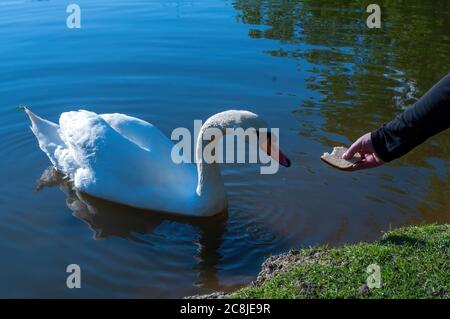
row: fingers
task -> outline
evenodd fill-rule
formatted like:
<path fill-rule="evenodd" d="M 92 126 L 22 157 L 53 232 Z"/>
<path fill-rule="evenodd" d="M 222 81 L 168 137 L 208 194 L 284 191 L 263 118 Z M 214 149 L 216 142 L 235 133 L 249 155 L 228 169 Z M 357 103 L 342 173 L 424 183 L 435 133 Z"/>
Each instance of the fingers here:
<path fill-rule="evenodd" d="M 379 156 L 376 152 L 372 152 L 374 153 L 372 154 L 374 158 L 374 160 L 378 163 L 378 167 L 380 165 L 383 165 L 385 163 Z"/>
<path fill-rule="evenodd" d="M 351 171 L 355 171 L 359 170 L 372 168 L 380 166 L 384 164 L 384 162 L 378 158 L 375 154 L 372 154 L 368 155 L 363 159 L 355 163 L 349 170 Z"/>
<path fill-rule="evenodd" d="M 347 152 L 343 154 L 343 158 L 348 160 L 349 159 L 353 157 L 357 151 L 362 156 L 366 153 L 374 153 L 374 151 L 371 139 L 371 133 L 366 133 L 356 140 L 350 147 L 347 151 Z"/>
<path fill-rule="evenodd" d="M 362 159 L 364 160 L 359 161 L 354 164 L 353 165 L 349 170 L 350 171 L 355 171 L 372 168 L 372 163 L 371 163 L 366 159 Z"/>
<path fill-rule="evenodd" d="M 361 137 L 353 143 L 348 150 L 344 153 L 342 157 L 347 160 L 352 158 L 359 150 L 360 152 L 361 146 Z"/>

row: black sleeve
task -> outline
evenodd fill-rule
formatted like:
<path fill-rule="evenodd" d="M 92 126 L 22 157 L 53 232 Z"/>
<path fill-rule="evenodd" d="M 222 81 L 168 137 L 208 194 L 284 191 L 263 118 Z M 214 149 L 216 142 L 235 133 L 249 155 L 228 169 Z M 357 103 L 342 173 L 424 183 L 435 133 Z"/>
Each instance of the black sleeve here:
<path fill-rule="evenodd" d="M 408 108 L 402 113 L 398 115 L 390 122 L 371 133 L 372 142 L 376 153 L 380 156 L 383 161 L 388 162 L 400 157 L 407 153 L 430 137 L 446 129 L 450 126 L 450 73 L 435 85 L 412 106 Z"/>

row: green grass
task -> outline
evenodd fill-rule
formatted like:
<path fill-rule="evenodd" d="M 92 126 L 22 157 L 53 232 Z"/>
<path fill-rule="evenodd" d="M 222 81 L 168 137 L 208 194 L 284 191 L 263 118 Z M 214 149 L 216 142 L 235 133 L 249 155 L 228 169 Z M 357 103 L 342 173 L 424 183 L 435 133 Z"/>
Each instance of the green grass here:
<path fill-rule="evenodd" d="M 385 234 L 380 241 L 372 243 L 359 243 L 332 249 L 321 247 L 305 249 L 292 254 L 286 270 L 276 273 L 258 286 L 248 287 L 243 288 L 227 296 L 231 298 L 448 298 L 450 290 L 450 268 L 449 264 L 450 234 L 450 225 L 425 225 L 427 226 L 411 227 L 398 229 Z M 370 289 L 365 285 L 369 274 L 365 271 L 370 264 L 376 264 L 380 266 L 381 278 L 381 288 L 374 288 Z"/>

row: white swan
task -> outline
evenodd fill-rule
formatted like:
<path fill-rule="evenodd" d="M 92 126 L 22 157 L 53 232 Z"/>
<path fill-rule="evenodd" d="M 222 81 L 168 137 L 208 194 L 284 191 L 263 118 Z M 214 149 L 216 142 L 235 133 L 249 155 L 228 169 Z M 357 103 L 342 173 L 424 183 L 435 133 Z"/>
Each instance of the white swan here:
<path fill-rule="evenodd" d="M 201 149 L 209 143 L 217 143 L 217 141 L 204 141 L 203 134 L 207 128 L 219 128 L 225 135 L 227 127 L 254 128 L 256 133 L 258 129 L 268 127 L 256 114 L 246 111 L 238 111 L 232 110 L 219 113 L 211 117 L 203 124 L 198 137 L 196 149 L 196 157 L 197 167 L 192 163 L 175 164 L 171 157 L 171 153 L 174 143 L 156 127 L 149 123 L 140 119 L 121 114 L 98 114 L 83 110 L 62 113 L 59 120 L 59 125 L 41 118 L 24 108 L 32 123 L 31 129 L 37 138 L 40 147 L 46 154 L 55 168 L 70 178 L 73 182 L 75 189 L 93 196 L 134 207 L 189 216 L 208 216 L 216 214 L 226 209 L 227 205 L 226 193 L 217 162 L 209 164 L 202 159 Z M 268 153 L 278 160 L 281 165 L 290 166 L 290 161 L 280 152 L 271 154 L 270 147 Z M 267 143 L 260 143 L 260 147 L 266 148 Z"/>

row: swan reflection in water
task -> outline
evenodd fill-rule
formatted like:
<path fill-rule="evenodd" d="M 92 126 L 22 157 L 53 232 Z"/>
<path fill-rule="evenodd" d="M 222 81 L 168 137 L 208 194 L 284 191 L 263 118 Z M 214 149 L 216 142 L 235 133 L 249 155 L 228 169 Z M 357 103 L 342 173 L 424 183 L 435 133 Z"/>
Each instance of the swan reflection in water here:
<path fill-rule="evenodd" d="M 57 187 L 67 195 L 66 204 L 75 217 L 86 223 L 94 233 L 94 239 L 104 239 L 110 236 L 114 236 L 142 243 L 146 243 L 134 234 L 149 234 L 165 221 L 170 221 L 193 226 L 199 232 L 198 243 L 199 248 L 195 257 L 199 264 L 195 268 L 199 273 L 199 280 L 198 285 L 209 289 L 217 289 L 219 285 L 217 274 L 217 269 L 222 257 L 219 251 L 225 231 L 227 215 L 226 211 L 212 217 L 182 217 L 133 208 L 93 197 L 75 190 L 69 179 L 51 166 L 43 172 L 36 187 L 37 193 L 46 187 Z"/>

